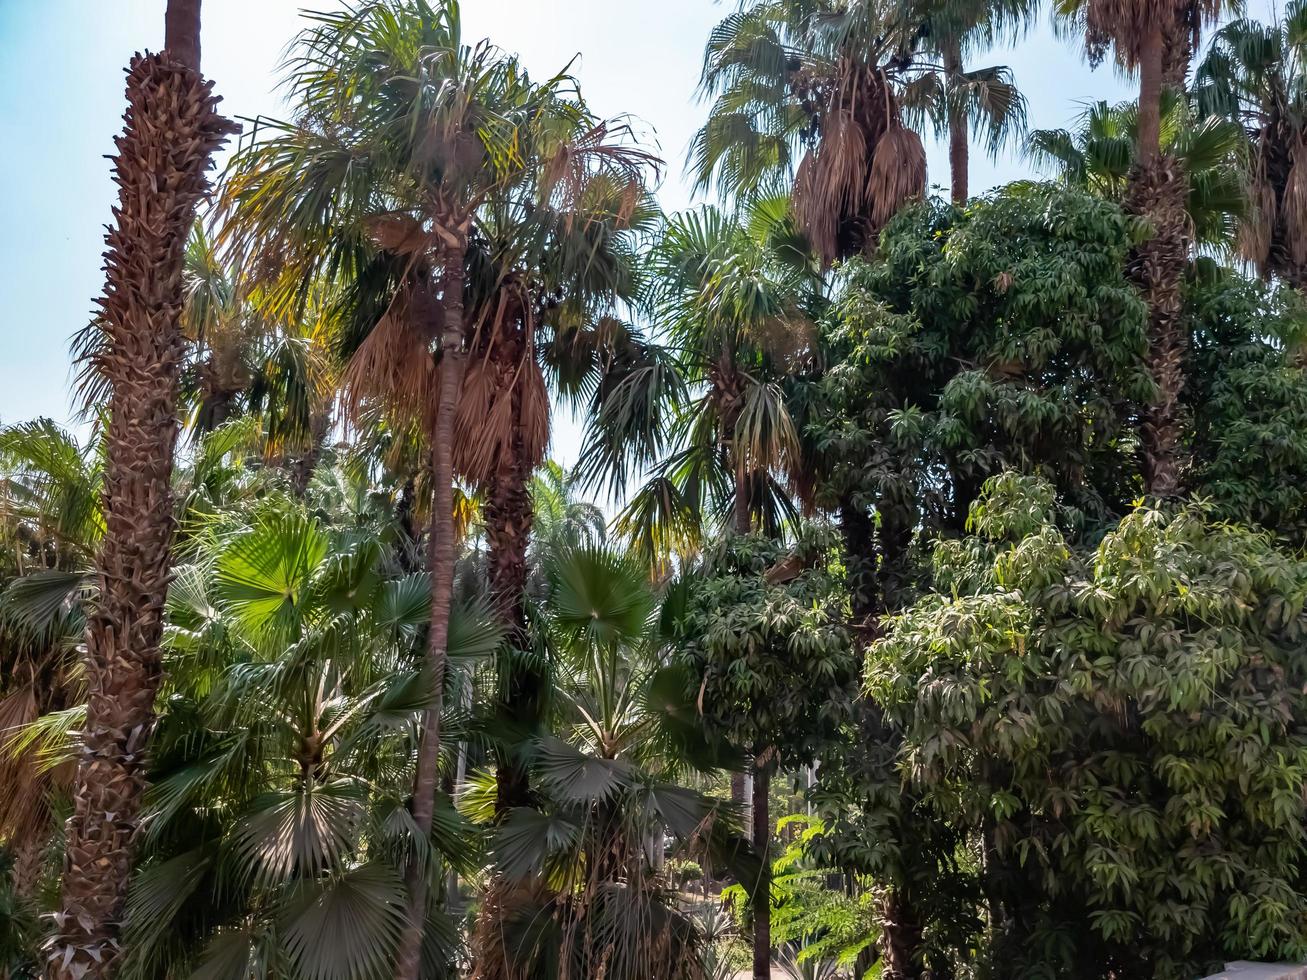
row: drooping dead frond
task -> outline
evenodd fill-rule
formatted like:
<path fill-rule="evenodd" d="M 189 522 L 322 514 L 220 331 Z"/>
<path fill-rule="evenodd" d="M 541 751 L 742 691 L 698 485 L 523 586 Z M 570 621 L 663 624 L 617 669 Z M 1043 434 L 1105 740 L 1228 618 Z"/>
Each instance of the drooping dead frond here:
<path fill-rule="evenodd" d="M 531 335 L 533 319 L 520 291 L 511 284 L 499 294 L 482 327 L 485 340 L 473 354 L 464 377 L 455 424 L 454 468 L 463 478 L 478 486 L 490 481 L 504 459 L 517 458 L 529 473 L 544 457 L 549 437 L 549 397 L 545 379 L 535 356 Z"/>
<path fill-rule="evenodd" d="M 1300 141 L 1291 154 L 1293 161 L 1285 185 L 1280 211 L 1284 224 L 1284 238 L 1286 249 L 1293 263 L 1300 266 L 1307 262 L 1307 145 Z"/>
<path fill-rule="evenodd" d="M 369 405 L 377 403 L 403 423 L 421 425 L 429 430 L 434 421 L 433 415 L 438 404 L 439 378 L 430 349 L 430 326 L 436 319 L 431 315 L 437 301 L 424 286 L 415 286 L 396 294 L 391 306 L 369 333 L 347 365 L 342 379 L 344 415 L 351 423 L 362 419 Z"/>
<path fill-rule="evenodd" d="M 1246 220 L 1240 223 L 1238 234 L 1238 248 L 1240 256 L 1254 266 L 1260 275 L 1267 275 L 1274 230 L 1279 220 L 1279 206 L 1275 186 L 1268 177 L 1264 155 L 1258 152 L 1253 154 L 1248 173 L 1249 214 Z"/>
<path fill-rule="evenodd" d="M 870 205 L 870 217 L 874 229 L 879 230 L 899 210 L 907 203 L 924 195 L 926 187 L 926 157 L 921 137 L 916 133 L 894 120 L 877 144 L 873 156 L 867 194 Z"/>
<path fill-rule="evenodd" d="M 541 178 L 542 198 L 553 203 L 564 216 L 569 228 L 580 214 L 583 221 L 594 219 L 613 221 L 620 226 L 629 222 L 651 180 L 656 183 L 661 171 L 662 160 L 634 143 L 628 123 L 601 121 L 561 142 L 545 160 Z M 607 198 L 617 205 L 611 214 L 589 215 L 583 205 L 590 187 L 598 180 L 617 190 Z"/>
<path fill-rule="evenodd" d="M 422 224 L 409 215 L 395 214 L 391 215 L 380 215 L 369 218 L 366 223 L 368 235 L 381 249 L 406 258 L 415 259 L 435 254 L 439 250 L 440 240 L 435 233 L 424 228 Z"/>

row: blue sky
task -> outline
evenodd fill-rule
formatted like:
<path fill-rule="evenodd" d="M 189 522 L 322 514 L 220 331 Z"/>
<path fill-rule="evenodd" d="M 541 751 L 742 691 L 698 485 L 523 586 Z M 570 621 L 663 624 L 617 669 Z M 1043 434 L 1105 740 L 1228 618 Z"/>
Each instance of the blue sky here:
<path fill-rule="evenodd" d="M 0 422 L 11 423 L 44 414 L 64 423 L 70 417 L 68 339 L 87 319 L 99 288 L 103 229 L 115 197 L 107 160 L 123 111 L 123 69 L 134 51 L 161 45 L 164 0 L 0 0 L 0 316 Z M 707 0 L 463 0 L 465 31 L 469 39 L 487 36 L 502 48 L 518 53 L 536 75 L 556 71 L 576 57 L 573 69 L 590 104 L 603 115 L 631 114 L 646 137 L 656 140 L 669 165 L 661 196 L 665 208 L 684 208 L 691 200 L 681 172 L 686 147 L 705 110 L 694 99 L 703 44 L 711 27 L 735 5 Z M 276 70 L 283 48 L 298 27 L 300 7 L 329 8 L 334 0 L 208 0 L 204 5 L 203 60 L 229 115 L 277 114 Z M 1036 127 L 1066 126 L 1086 100 L 1124 98 L 1130 87 L 1106 67 L 1092 73 L 1073 44 L 1056 38 L 1044 20 L 1013 50 L 992 53 L 985 61 L 1010 65 L 1029 102 L 1030 124 Z M 1030 172 L 1014 150 L 993 163 L 976 151 L 970 180 L 974 194 Z M 565 461 L 575 453 L 575 427 L 562 420 L 554 451 Z M 929 147 L 930 181 L 947 186 L 946 157 L 939 146 Z"/>

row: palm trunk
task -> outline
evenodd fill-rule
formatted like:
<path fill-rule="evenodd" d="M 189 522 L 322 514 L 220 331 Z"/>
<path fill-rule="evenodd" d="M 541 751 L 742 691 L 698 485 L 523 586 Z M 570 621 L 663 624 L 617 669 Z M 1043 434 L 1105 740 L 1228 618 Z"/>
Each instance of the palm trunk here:
<path fill-rule="evenodd" d="M 1160 122 L 1163 64 L 1163 30 L 1159 23 L 1145 38 L 1140 51 L 1140 88 L 1137 137 L 1137 155 L 1139 164 L 1145 168 L 1160 156 Z"/>
<path fill-rule="evenodd" d="M 30 832 L 13 843 L 13 856 L 12 877 L 14 893 L 21 901 L 31 900 L 36 894 L 40 886 L 48 839 L 44 833 Z"/>
<path fill-rule="evenodd" d="M 954 103 L 952 92 L 960 80 L 963 68 L 961 58 L 960 41 L 956 38 L 950 38 L 945 45 L 943 56 L 948 90 L 950 94 L 947 116 L 951 189 L 951 200 L 956 204 L 963 204 L 969 199 L 969 132 L 967 116 L 962 106 Z"/>
<path fill-rule="evenodd" d="M 753 897 L 753 980 L 771 980 L 771 917 L 770 902 L 771 874 L 769 846 L 771 833 L 769 805 L 770 768 L 765 765 L 756 765 L 753 780 L 753 808 L 752 817 L 753 841 L 761 859 L 760 873 Z"/>
<path fill-rule="evenodd" d="M 1188 345 L 1187 328 L 1183 321 L 1183 283 L 1190 251 L 1186 177 L 1178 161 L 1170 154 L 1164 154 L 1160 145 L 1160 109 L 1163 84 L 1164 34 L 1160 24 L 1145 40 L 1140 57 L 1140 100 L 1137 161 L 1131 180 L 1126 209 L 1147 219 L 1152 236 L 1132 252 L 1128 273 L 1142 292 L 1148 307 L 1148 365 L 1158 390 L 1143 425 L 1143 467 L 1146 489 L 1152 495 L 1163 498 L 1175 496 L 1181 487 L 1181 449 L 1180 396 L 1183 383 L 1183 364 Z"/>
<path fill-rule="evenodd" d="M 199 1 L 173 2 L 168 3 L 168 51 L 134 58 L 127 76 L 125 131 L 116 141 L 115 178 L 120 187 L 115 226 L 106 237 L 106 287 L 100 306 L 109 340 L 101 365 L 111 387 L 104 502 L 106 527 L 97 561 L 99 601 L 88 625 L 86 662 L 87 712 L 67 831 L 61 901 L 44 973 L 52 980 L 96 980 L 109 975 L 120 950 L 118 941 L 146 777 L 146 753 L 155 721 L 154 701 L 161 677 L 160 638 L 169 577 L 173 518 L 170 486 L 179 427 L 177 417 L 179 377 L 184 345 L 179 326 L 183 253 L 198 202 L 207 194 L 211 155 L 235 128 L 217 113 L 217 99 L 198 71 Z"/>
<path fill-rule="evenodd" d="M 738 462 L 735 469 L 735 493 L 733 518 L 735 532 L 740 535 L 747 535 L 751 532 L 750 497 L 750 484 L 748 476 L 743 467 Z"/>
<path fill-rule="evenodd" d="M 531 468 L 523 445 L 521 425 L 522 399 L 521 385 L 516 385 L 511 397 L 513 435 L 509 452 L 503 455 L 490 481 L 484 510 L 489 584 L 495 606 L 507 628 L 508 652 L 501 676 L 502 710 L 514 728 L 534 726 L 541 714 L 545 678 L 513 654 L 526 648 L 525 596 L 527 581 L 527 553 L 534 517 L 529 490 Z M 531 805 L 528 773 L 509 750 L 498 750 L 496 810 L 501 816 L 511 808 Z M 495 343 L 495 355 L 502 362 L 499 372 L 504 384 L 512 384 L 525 354 L 525 339 L 520 330 L 508 327 L 513 333 Z"/>
<path fill-rule="evenodd" d="M 426 656 L 433 701 L 423 715 L 412 806 L 414 825 L 424 841 L 429 841 L 439 776 L 441 725 L 455 554 L 454 539 L 452 450 L 455 414 L 466 362 L 463 344 L 465 246 L 450 249 L 445 261 L 442 304 L 443 328 L 441 336 L 440 397 L 431 444 L 433 483 L 428 556 L 431 591 L 431 613 Z M 410 862 L 407 877 L 409 896 L 408 918 L 395 966 L 395 980 L 418 980 L 427 903 L 429 875 L 426 861 L 418 854 Z"/>

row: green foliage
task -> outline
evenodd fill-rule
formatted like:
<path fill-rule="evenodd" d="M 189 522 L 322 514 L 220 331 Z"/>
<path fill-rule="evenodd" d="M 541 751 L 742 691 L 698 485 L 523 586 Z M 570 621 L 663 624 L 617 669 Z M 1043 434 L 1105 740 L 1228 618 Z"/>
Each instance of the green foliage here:
<path fill-rule="evenodd" d="M 911 554 L 913 536 L 963 532 L 968 509 L 986 478 L 1009 467 L 1037 473 L 1052 481 L 1070 502 L 1101 523 L 1122 512 L 1138 492 L 1134 420 L 1154 389 L 1144 365 L 1144 307 L 1122 271 L 1132 240 L 1131 224 L 1116 206 L 1076 190 L 1043 185 L 1005 189 L 962 210 L 935 201 L 907 210 L 884 231 L 877 263 L 849 263 L 824 328 L 832 362 L 820 380 L 801 387 L 795 396 L 803 407 L 805 450 L 818 503 L 838 512 L 850 557 L 854 607 L 860 618 L 896 607 L 917 589 L 921 565 Z"/>
<path fill-rule="evenodd" d="M 1222 276 L 1215 281 L 1194 283 L 1187 301 L 1194 335 L 1185 398 L 1193 418 L 1193 472 L 1190 482 L 1196 493 L 1213 501 L 1219 517 L 1258 524 L 1300 549 L 1307 543 L 1307 362 L 1302 358 L 1307 331 L 1307 311 L 1299 294 L 1285 289 L 1271 290 L 1232 276 Z"/>
<path fill-rule="evenodd" d="M 687 665 L 698 689 L 697 703 L 706 729 L 769 766 L 794 766 L 810 762 L 819 742 L 835 732 L 850 710 L 857 663 L 846 626 L 847 609 L 837 548 L 829 532 L 809 527 L 790 549 L 761 535 L 729 536 L 713 546 L 688 578 L 686 607 L 677 627 L 678 657 Z M 787 581 L 773 572 L 783 561 L 799 568 Z"/>
<path fill-rule="evenodd" d="M 973 539 L 939 544 L 934 555 L 939 589 L 888 621 L 885 637 L 870 647 L 867 690 L 904 729 L 903 772 L 939 820 L 960 828 L 985 847 L 984 881 L 994 923 L 991 954 L 1004 976 L 1100 977 L 1110 972 L 1189 978 L 1223 959 L 1301 959 L 1307 952 L 1302 876 L 1307 850 L 1300 805 L 1307 771 L 1307 713 L 1304 708 L 1307 564 L 1277 550 L 1268 535 L 1210 521 L 1198 506 L 1168 514 L 1140 506 L 1090 550 L 1076 547 L 1057 527 L 1049 485 L 1005 473 L 972 510 Z"/>

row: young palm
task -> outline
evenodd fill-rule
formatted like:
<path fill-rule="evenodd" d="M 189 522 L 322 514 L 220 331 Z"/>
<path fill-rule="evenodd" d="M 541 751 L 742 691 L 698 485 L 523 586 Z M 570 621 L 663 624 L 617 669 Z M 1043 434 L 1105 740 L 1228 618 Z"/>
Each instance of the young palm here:
<path fill-rule="evenodd" d="M 1136 248 L 1130 263 L 1131 275 L 1145 295 L 1150 311 L 1148 360 L 1158 390 L 1143 429 L 1143 467 L 1147 492 L 1165 498 L 1178 494 L 1182 482 L 1180 398 L 1188 339 L 1182 319 L 1183 285 L 1191 244 L 1187 214 L 1188 180 L 1179 160 L 1164 150 L 1160 133 L 1165 90 L 1183 93 L 1200 30 L 1215 18 L 1224 4 L 1219 0 L 1058 0 L 1054 8 L 1064 24 L 1083 34 L 1090 59 L 1099 62 L 1109 50 L 1122 68 L 1140 75 L 1135 157 L 1126 207 L 1147 220 L 1151 236 Z"/>
<path fill-rule="evenodd" d="M 400 870 L 410 848 L 432 846 L 462 868 L 473 854 L 446 805 L 429 840 L 413 837 L 405 801 L 411 791 L 415 735 L 432 694 L 421 664 L 421 636 L 428 616 L 427 585 L 421 574 L 395 575 L 387 550 L 388 522 L 350 504 L 350 480 L 337 471 L 309 501 L 316 518 L 298 501 L 270 495 L 250 510 L 233 508 L 214 521 L 189 549 L 170 602 L 168 697 L 160 726 L 143 859 L 129 899 L 122 976 L 136 978 L 197 972 L 203 975 L 281 975 L 309 980 L 350 980 L 388 973 L 406 932 L 407 898 Z M 454 664 L 489 655 L 503 635 L 487 609 L 464 616 L 457 609 L 449 649 Z M 447 918 L 432 914 L 440 935 L 453 933 Z"/>
<path fill-rule="evenodd" d="M 726 196 L 748 201 L 760 196 L 791 195 L 797 224 L 826 263 L 874 248 L 880 229 L 905 203 L 924 194 L 926 183 L 925 153 L 920 137 L 902 123 L 902 89 L 921 72 L 913 65 L 913 28 L 906 18 L 887 16 L 881 5 L 850 0 L 757 0 L 724 19 L 714 30 L 708 42 L 701 85 L 704 95 L 715 98 L 707 122 L 693 140 L 689 163 L 701 189 L 714 185 Z"/>
<path fill-rule="evenodd" d="M 110 387 L 105 473 L 105 532 L 96 561 L 100 597 L 87 632 L 87 715 L 68 825 L 61 902 L 45 972 L 54 980 L 107 976 L 119 952 L 118 927 L 125 898 L 146 775 L 146 753 L 154 720 L 154 699 L 161 677 L 159 649 L 173 524 L 170 484 L 178 430 L 177 405 L 183 342 L 179 322 L 184 247 L 199 200 L 206 194 L 210 158 L 232 128 L 217 112 L 212 87 L 200 74 L 200 0 L 169 0 L 165 20 L 165 47 L 161 53 L 136 57 L 128 72 L 125 130 L 116 143 L 115 170 L 120 196 L 105 255 L 106 287 L 99 306 L 107 338 L 100 365 Z"/>
<path fill-rule="evenodd" d="M 1247 212 L 1242 170 L 1243 133 L 1237 126 L 1219 118 L 1196 120 L 1186 100 L 1171 95 L 1164 99 L 1160 140 L 1166 153 L 1179 161 L 1187 176 L 1186 210 L 1195 245 L 1200 250 L 1221 255 L 1232 253 L 1241 237 Z M 1112 105 L 1099 101 L 1086 108 L 1075 130 L 1040 130 L 1030 133 L 1026 149 L 1037 165 L 1054 172 L 1061 181 L 1122 204 L 1128 198 L 1138 126 L 1137 103 L 1129 102 Z"/>
<path fill-rule="evenodd" d="M 675 776 L 693 760 L 704 766 L 714 762 L 685 691 L 690 685 L 680 669 L 663 666 L 660 610 L 643 563 L 598 547 L 561 549 L 546 563 L 547 590 L 536 621 L 558 667 L 557 733 L 534 740 L 531 771 L 539 798 L 537 808 L 514 808 L 496 830 L 491 848 L 494 865 L 514 885 L 495 894 L 495 916 L 483 916 L 479 928 L 493 934 L 475 945 L 481 951 L 474 974 L 479 980 L 533 975 L 545 963 L 555 960 L 558 977 L 608 976 L 618 980 L 686 980 L 698 976 L 700 937 L 659 872 L 665 839 L 679 851 L 743 875 L 749 852 L 723 805 L 676 783 Z M 464 808 L 484 822 L 492 819 L 491 806 L 475 807 L 476 794 L 464 796 Z"/>
<path fill-rule="evenodd" d="M 1269 25 L 1242 18 L 1220 28 L 1195 77 L 1195 96 L 1200 111 L 1229 120 L 1246 131 L 1248 141 L 1247 180 L 1254 213 L 1244 227 L 1240 242 L 1240 253 L 1267 279 L 1274 277 L 1301 291 L 1307 288 L 1307 4 L 1296 0 L 1285 5 L 1283 19 Z"/>
<path fill-rule="evenodd" d="M 6 582 L 0 597 L 0 835 L 11 852 L 14 895 L 20 901 L 31 900 L 51 854 L 55 816 L 67 794 L 71 773 L 69 766 L 54 764 L 43 753 L 46 741 L 37 730 L 43 717 L 55 728 L 86 698 L 77 652 L 86 632 L 86 599 L 92 587 L 95 554 L 104 531 L 101 497 L 103 486 L 103 444 L 95 438 L 83 445 L 47 419 L 0 429 L 0 497 L 3 501 L 3 534 Z"/>

